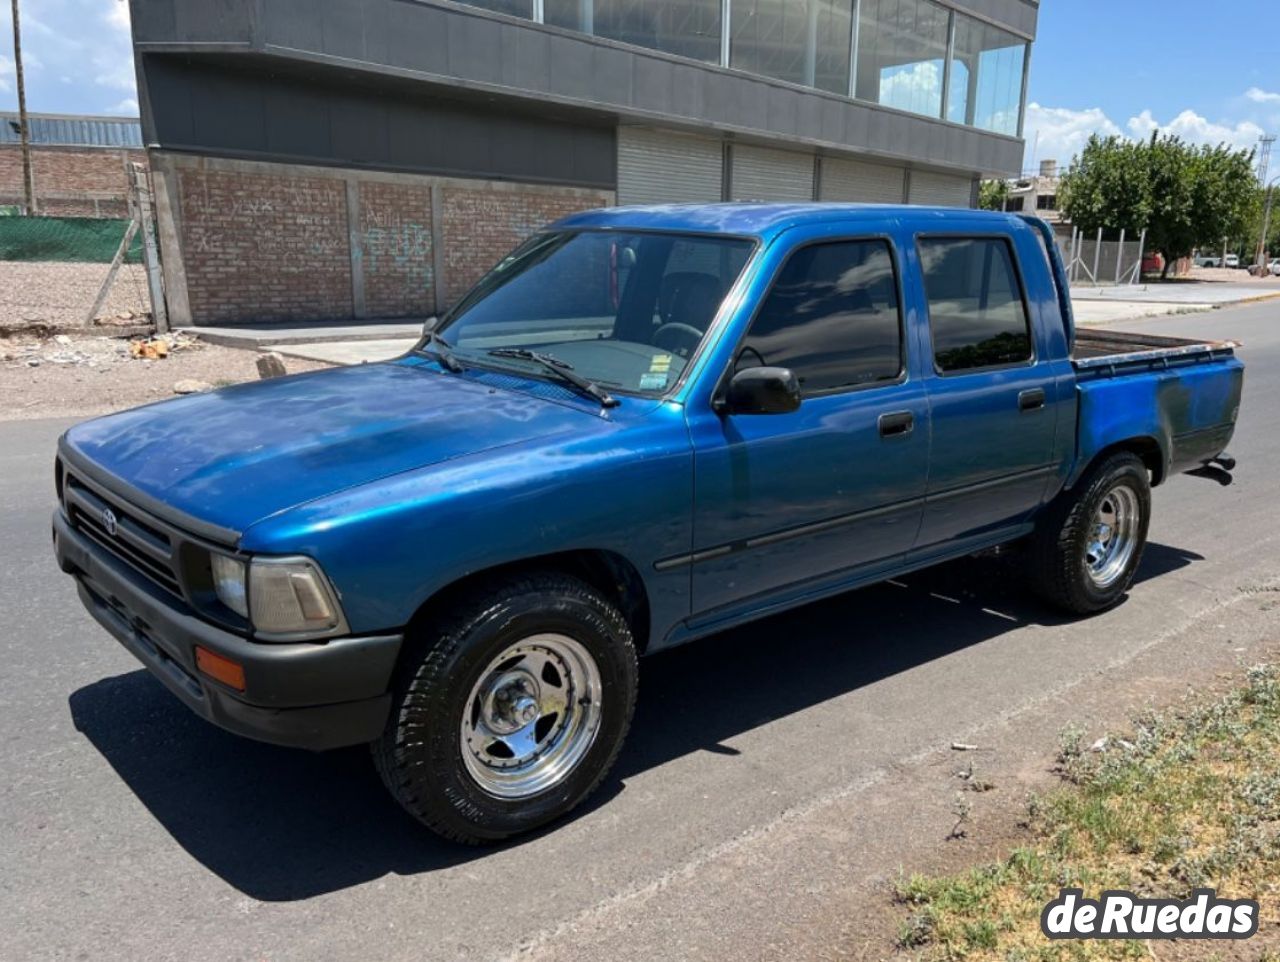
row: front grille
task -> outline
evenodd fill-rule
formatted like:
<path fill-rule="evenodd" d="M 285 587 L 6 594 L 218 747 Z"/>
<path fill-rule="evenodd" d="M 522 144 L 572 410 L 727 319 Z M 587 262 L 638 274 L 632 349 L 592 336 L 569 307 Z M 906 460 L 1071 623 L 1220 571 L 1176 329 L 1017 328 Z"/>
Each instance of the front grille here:
<path fill-rule="evenodd" d="M 63 479 L 63 498 L 69 521 L 74 528 L 172 594 L 182 597 L 182 589 L 177 575 L 176 544 L 169 534 L 148 520 L 143 513 L 122 500 L 68 472 Z M 108 530 L 107 511 L 115 518 L 115 533 Z"/>

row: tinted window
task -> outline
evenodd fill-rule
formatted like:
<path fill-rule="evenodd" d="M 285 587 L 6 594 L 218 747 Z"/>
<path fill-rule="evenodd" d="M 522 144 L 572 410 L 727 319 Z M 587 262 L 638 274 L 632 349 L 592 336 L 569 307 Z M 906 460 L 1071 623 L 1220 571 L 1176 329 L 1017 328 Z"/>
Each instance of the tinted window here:
<path fill-rule="evenodd" d="M 1028 321 L 1008 242 L 1002 238 L 948 239 L 921 239 L 919 246 L 928 303 L 935 364 L 940 371 L 956 371 L 1024 362 L 1032 358 Z"/>
<path fill-rule="evenodd" d="M 738 356 L 738 367 L 773 366 L 789 368 L 797 375 L 804 395 L 896 379 L 901 369 L 901 329 L 897 288 L 889 247 L 885 241 L 860 241 L 812 245 L 794 252 L 786 262 L 754 321 Z"/>

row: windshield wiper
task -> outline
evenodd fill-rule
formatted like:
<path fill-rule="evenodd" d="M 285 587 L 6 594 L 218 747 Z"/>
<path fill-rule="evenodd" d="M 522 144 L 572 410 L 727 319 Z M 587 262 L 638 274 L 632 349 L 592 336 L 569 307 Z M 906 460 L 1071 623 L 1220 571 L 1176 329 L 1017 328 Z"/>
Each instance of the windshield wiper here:
<path fill-rule="evenodd" d="M 618 406 L 620 402 L 597 384 L 575 373 L 571 364 L 551 355 L 522 348 L 496 348 L 486 352 L 491 356 L 503 358 L 513 358 L 532 361 L 541 365 L 548 371 L 585 394 L 599 401 L 602 407 L 609 408 Z"/>
<path fill-rule="evenodd" d="M 435 330 L 426 334 L 427 344 L 434 348 L 433 352 L 443 367 L 453 373 L 464 373 L 464 367 L 453 354 L 451 346 Z"/>

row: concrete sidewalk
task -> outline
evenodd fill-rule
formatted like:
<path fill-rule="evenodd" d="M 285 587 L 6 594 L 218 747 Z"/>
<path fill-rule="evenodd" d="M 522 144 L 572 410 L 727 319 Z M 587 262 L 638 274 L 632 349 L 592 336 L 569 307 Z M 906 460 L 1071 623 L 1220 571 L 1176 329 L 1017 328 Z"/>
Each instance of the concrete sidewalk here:
<path fill-rule="evenodd" d="M 1071 294 L 1077 323 L 1093 325 L 1110 324 L 1145 317 L 1208 311 L 1217 308 L 1280 297 L 1280 279 L 1249 283 L 1179 282 L 1111 287 L 1082 286 L 1072 287 Z"/>

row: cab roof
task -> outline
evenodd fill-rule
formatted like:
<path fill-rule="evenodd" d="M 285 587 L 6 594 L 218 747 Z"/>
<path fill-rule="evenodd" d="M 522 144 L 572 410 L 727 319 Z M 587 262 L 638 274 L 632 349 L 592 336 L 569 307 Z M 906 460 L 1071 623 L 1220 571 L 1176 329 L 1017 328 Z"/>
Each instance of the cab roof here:
<path fill-rule="evenodd" d="M 948 223 L 963 224 L 970 230 L 976 221 L 988 221 L 990 227 L 1011 230 L 1027 229 L 1025 222 L 1015 214 L 958 208 L 871 204 L 815 203 L 791 204 L 741 202 L 731 203 L 631 206 L 595 209 L 570 215 L 553 224 L 551 229 L 582 229 L 657 230 L 745 235 L 767 238 L 793 227 L 809 224 L 843 221 L 870 228 L 878 221 L 894 220 L 922 230 L 944 229 Z"/>

